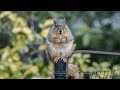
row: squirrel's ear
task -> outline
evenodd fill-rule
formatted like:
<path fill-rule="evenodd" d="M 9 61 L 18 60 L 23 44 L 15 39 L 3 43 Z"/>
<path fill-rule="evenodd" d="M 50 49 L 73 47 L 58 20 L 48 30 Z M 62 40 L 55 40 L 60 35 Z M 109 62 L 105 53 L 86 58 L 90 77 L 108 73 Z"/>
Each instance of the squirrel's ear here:
<path fill-rule="evenodd" d="M 66 24 L 66 19 L 64 17 L 64 23 L 66 26 L 67 22 Z"/>
<path fill-rule="evenodd" d="M 63 20 L 64 20 L 64 26 L 67 24 L 66 21 L 65 17 Z"/>
<path fill-rule="evenodd" d="M 64 17 L 64 21 L 66 25 L 66 19 Z"/>
<path fill-rule="evenodd" d="M 57 25 L 57 21 L 54 17 L 54 25 L 56 26 Z"/>

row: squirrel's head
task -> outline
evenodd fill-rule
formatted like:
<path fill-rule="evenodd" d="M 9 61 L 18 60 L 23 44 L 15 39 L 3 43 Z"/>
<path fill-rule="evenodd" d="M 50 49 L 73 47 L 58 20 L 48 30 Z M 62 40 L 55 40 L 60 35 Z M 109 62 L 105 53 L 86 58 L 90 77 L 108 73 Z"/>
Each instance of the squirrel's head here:
<path fill-rule="evenodd" d="M 66 22 L 65 18 L 63 19 L 54 19 L 54 23 L 53 24 L 55 32 L 57 32 L 57 34 L 61 34 L 65 32 L 66 30 Z"/>

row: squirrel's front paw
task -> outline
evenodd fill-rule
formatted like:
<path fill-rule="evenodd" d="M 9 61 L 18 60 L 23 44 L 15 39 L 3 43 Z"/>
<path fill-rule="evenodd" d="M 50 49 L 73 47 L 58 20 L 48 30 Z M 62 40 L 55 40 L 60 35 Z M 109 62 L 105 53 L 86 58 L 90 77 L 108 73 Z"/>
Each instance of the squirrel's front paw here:
<path fill-rule="evenodd" d="M 66 38 L 62 38 L 61 41 L 63 43 L 64 43 L 68 40 Z"/>
<path fill-rule="evenodd" d="M 55 37 L 55 42 L 58 43 L 60 43 L 60 39 L 56 38 Z"/>

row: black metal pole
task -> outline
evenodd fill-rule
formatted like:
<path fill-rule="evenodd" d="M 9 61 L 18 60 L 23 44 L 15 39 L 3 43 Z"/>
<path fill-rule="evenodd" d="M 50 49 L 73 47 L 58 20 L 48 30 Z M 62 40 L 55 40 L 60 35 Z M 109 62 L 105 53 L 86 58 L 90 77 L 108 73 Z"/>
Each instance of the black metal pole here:
<path fill-rule="evenodd" d="M 68 79 L 68 77 L 67 73 L 68 75 L 67 70 L 68 66 L 67 62 L 64 62 L 61 58 L 60 61 L 59 59 L 57 63 L 54 63 L 55 67 L 55 79 Z"/>

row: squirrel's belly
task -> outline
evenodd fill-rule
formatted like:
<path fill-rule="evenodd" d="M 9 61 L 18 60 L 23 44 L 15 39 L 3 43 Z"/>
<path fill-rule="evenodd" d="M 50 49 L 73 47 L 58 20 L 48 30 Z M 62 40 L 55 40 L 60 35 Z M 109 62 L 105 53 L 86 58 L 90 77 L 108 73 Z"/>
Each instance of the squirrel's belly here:
<path fill-rule="evenodd" d="M 63 46 L 59 45 L 55 46 L 57 45 L 54 46 L 54 51 L 56 52 L 57 56 L 64 57 L 66 57 L 67 54 L 72 53 L 72 47 L 73 43 L 69 43 L 67 44 L 63 44 Z"/>

